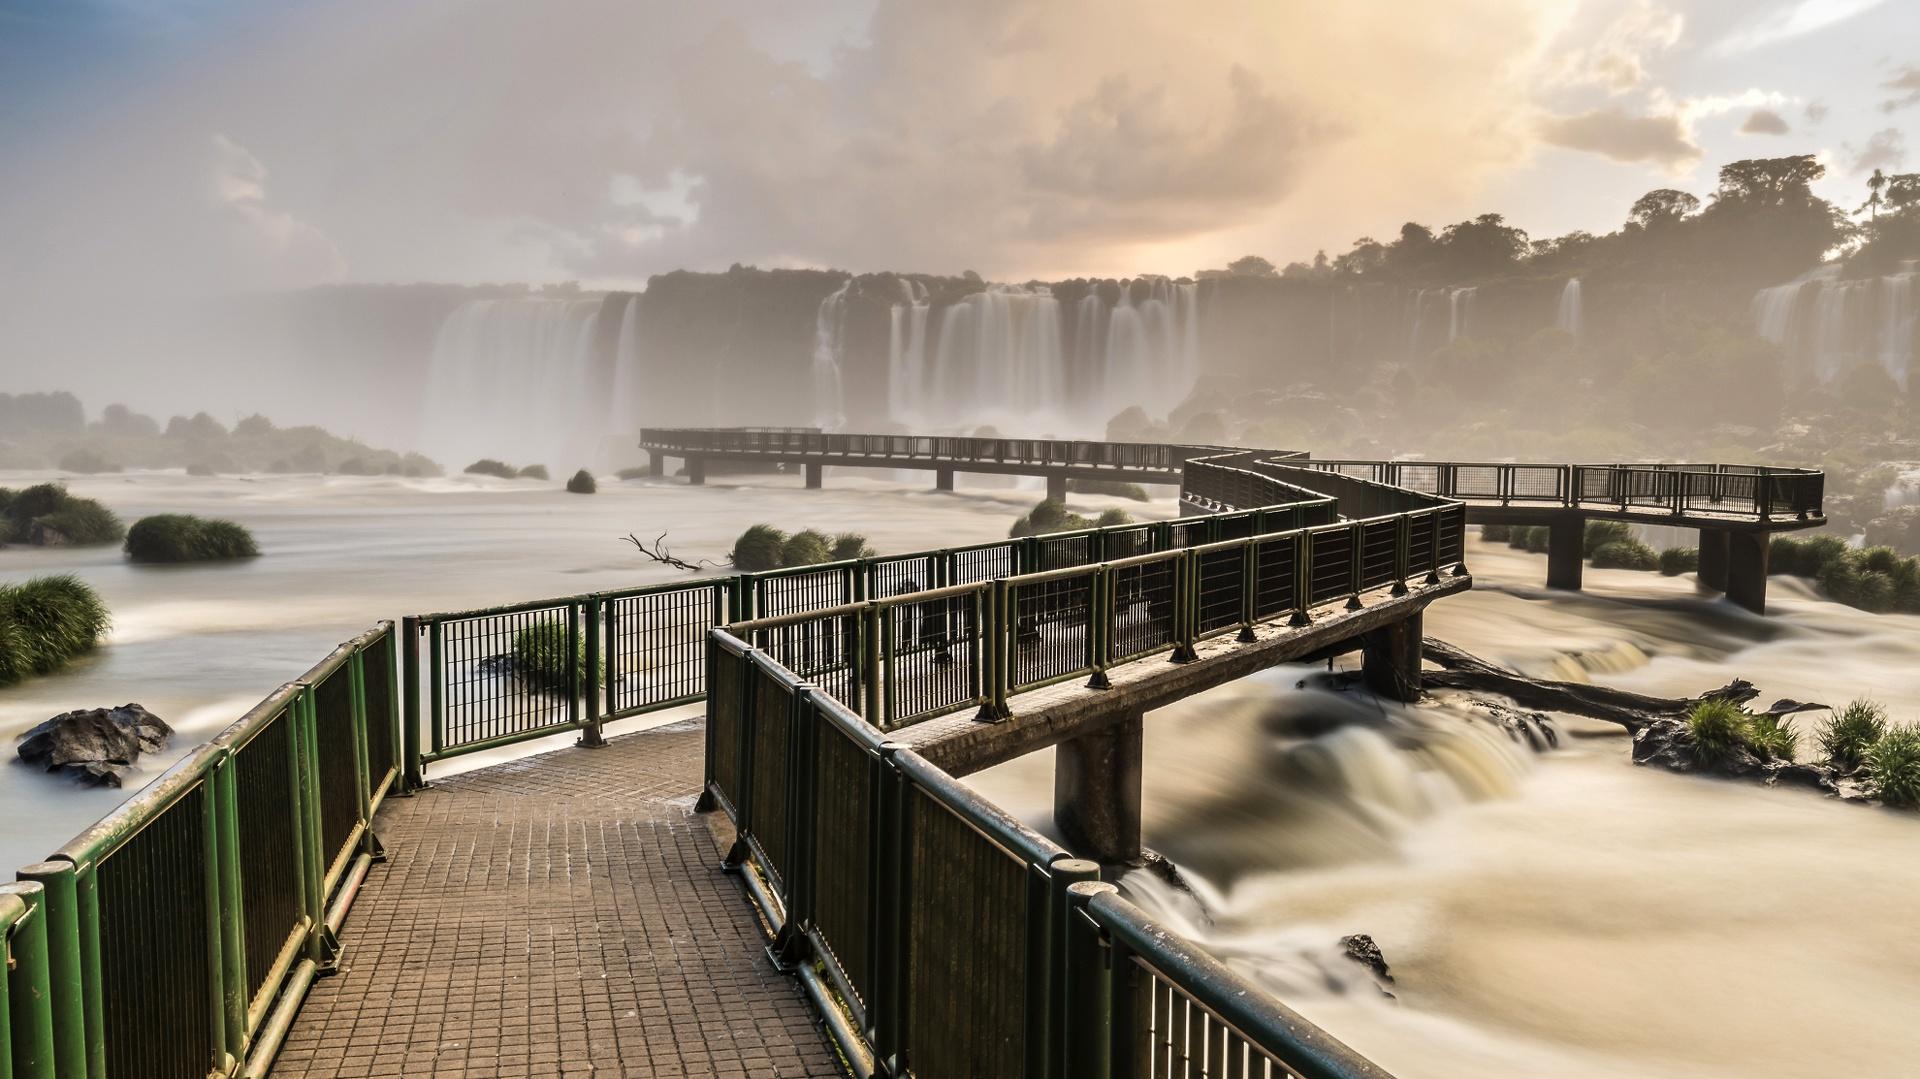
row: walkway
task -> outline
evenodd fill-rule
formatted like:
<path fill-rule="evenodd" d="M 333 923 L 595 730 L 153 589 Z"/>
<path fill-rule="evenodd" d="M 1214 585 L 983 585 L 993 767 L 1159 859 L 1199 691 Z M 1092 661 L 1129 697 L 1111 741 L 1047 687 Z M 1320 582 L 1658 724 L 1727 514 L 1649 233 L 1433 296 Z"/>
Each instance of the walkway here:
<path fill-rule="evenodd" d="M 777 973 L 767 958 L 758 919 L 736 879 L 719 872 L 719 841 L 691 810 L 702 777 L 702 726 L 696 719 L 617 739 L 601 750 L 568 749 L 441 780 L 414 798 L 388 800 L 375 823 L 391 858 L 372 872 L 342 934 L 346 954 L 340 972 L 316 982 L 272 1071 L 279 1077 L 449 1076 L 835 1076 L 841 1074 L 795 979 Z"/>

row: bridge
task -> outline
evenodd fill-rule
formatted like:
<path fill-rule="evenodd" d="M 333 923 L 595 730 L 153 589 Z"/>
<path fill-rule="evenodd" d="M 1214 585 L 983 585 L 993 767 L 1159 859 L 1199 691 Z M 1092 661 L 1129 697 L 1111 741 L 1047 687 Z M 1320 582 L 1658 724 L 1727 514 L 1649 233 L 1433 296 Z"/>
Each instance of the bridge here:
<path fill-rule="evenodd" d="M 1823 472 L 1802 469 L 1729 464 L 1538 464 L 1503 462 L 1313 460 L 1305 452 L 1237 450 L 1221 447 L 1050 440 L 826 433 L 812 428 L 773 429 L 652 429 L 641 432 L 653 474 L 663 476 L 667 459 L 681 459 L 690 482 L 703 483 L 709 460 L 802 468 L 807 486 L 820 487 L 826 466 L 932 470 L 939 490 L 952 490 L 957 472 L 1045 476 L 1048 498 L 1063 499 L 1073 479 L 1176 484 L 1187 461 L 1241 454 L 1290 468 L 1325 473 L 1324 479 L 1293 475 L 1292 482 L 1330 494 L 1344 494 L 1360 514 L 1368 511 L 1354 500 L 1382 497 L 1365 492 L 1386 487 L 1457 501 L 1466 507 L 1468 523 L 1548 527 L 1549 531 L 1547 585 L 1574 591 L 1582 586 L 1585 523 L 1591 519 L 1698 529 L 1699 582 L 1755 613 L 1764 613 L 1770 536 L 1778 532 L 1822 526 Z M 1360 480 L 1374 488 L 1342 482 Z"/>
<path fill-rule="evenodd" d="M 769 439 L 795 440 L 752 459 L 1017 472 L 1070 479 L 1174 475 L 1187 517 L 382 621 L 336 649 L 93 827 L 0 889 L 0 1079 L 228 1076 L 544 1075 L 589 1068 L 635 1074 L 1385 1077 L 1385 1073 L 1134 906 L 1099 877 L 1138 862 L 1143 714 L 1162 704 L 1274 664 L 1358 651 L 1367 684 L 1403 699 L 1418 693 L 1420 621 L 1427 604 L 1467 588 L 1465 526 L 1475 509 L 1511 513 L 1518 498 L 1459 497 L 1473 466 L 1420 475 L 1241 449 L 1003 440 L 953 451 L 809 432 L 648 432 L 655 457 L 744 458 Z M 1679 480 L 1682 511 L 1734 532 L 1818 519 L 1818 481 L 1728 470 L 1716 495 Z M 1057 746 L 1055 804 L 1063 845 L 1032 832 L 956 778 L 1044 746 Z M 440 761 L 563 733 L 576 747 L 429 782 Z M 621 735 L 624 721 L 704 702 L 704 719 Z M 1548 512 L 1650 514 L 1640 497 L 1605 506 L 1581 496 Z"/>

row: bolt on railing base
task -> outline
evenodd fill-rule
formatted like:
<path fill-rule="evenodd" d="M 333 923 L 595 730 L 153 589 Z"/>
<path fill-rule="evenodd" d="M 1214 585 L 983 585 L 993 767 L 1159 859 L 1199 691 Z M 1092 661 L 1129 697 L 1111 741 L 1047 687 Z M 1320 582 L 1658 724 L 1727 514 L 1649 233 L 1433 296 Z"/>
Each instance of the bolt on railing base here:
<path fill-rule="evenodd" d="M 1104 690 L 1113 688 L 1105 670 L 1094 670 L 1085 686 L 1090 689 Z"/>

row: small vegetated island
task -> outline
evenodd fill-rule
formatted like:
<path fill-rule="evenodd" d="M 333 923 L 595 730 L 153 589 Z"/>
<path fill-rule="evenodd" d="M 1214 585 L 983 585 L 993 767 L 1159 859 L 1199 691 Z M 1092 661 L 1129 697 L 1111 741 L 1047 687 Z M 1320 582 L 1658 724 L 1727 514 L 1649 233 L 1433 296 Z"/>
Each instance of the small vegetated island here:
<path fill-rule="evenodd" d="M 96 546 L 119 542 L 126 532 L 118 516 L 98 501 L 74 496 L 62 484 L 46 483 L 19 490 L 0 488 L 0 542 L 38 546 Z"/>
<path fill-rule="evenodd" d="M 127 533 L 124 550 L 130 560 L 138 563 L 163 564 L 249 559 L 257 556 L 259 551 L 253 536 L 243 526 L 228 520 L 203 518 L 186 514 L 158 514 L 139 519 Z"/>

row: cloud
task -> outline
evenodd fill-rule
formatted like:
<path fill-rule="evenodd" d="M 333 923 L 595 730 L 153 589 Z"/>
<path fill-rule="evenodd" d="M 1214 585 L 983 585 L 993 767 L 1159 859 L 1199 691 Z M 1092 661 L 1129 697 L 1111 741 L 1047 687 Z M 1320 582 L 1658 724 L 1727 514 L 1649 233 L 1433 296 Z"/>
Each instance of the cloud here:
<path fill-rule="evenodd" d="M 1915 104 L 1920 103 L 1920 67 L 1908 66 L 1896 77 L 1882 84 L 1881 88 L 1896 91 L 1896 96 L 1883 101 L 1880 106 L 1882 111 L 1890 113 Z"/>
<path fill-rule="evenodd" d="M 1803 111 L 1805 118 L 1810 125 L 1818 125 L 1823 122 L 1830 110 L 1828 106 L 1821 102 L 1815 101 L 1807 104 Z"/>
<path fill-rule="evenodd" d="M 1738 129 L 1741 134 L 1754 135 L 1784 135 L 1790 133 L 1790 128 L 1786 120 L 1778 113 L 1769 109 L 1757 108 L 1752 111 Z"/>
<path fill-rule="evenodd" d="M 1807 35 L 1865 13 L 1880 6 L 1886 0 L 1793 0 L 1767 11 L 1759 3 L 1752 6 L 1762 12 L 1747 23 L 1720 40 L 1711 51 L 1720 56 L 1733 55 Z"/>
<path fill-rule="evenodd" d="M 1877 169 L 1894 170 L 1903 165 L 1906 159 L 1905 139 L 1901 131 L 1894 128 L 1885 128 L 1873 133 L 1862 147 L 1856 148 L 1850 143 L 1842 145 L 1847 158 L 1848 172 L 1855 174 L 1864 174 Z"/>
<path fill-rule="evenodd" d="M 347 273 L 346 260 L 323 231 L 271 206 L 267 200 L 267 169 L 253 154 L 221 133 L 212 135 L 213 158 L 209 176 L 212 202 L 225 227 L 225 234 L 248 285 L 257 288 L 294 288 L 341 281 Z"/>
<path fill-rule="evenodd" d="M 1549 117 L 1540 127 L 1540 136 L 1547 143 L 1569 149 L 1598 154 L 1618 162 L 1651 164 L 1678 171 L 1690 166 L 1702 156 L 1701 147 L 1693 141 L 1679 114 L 1634 114 L 1615 106 L 1577 115 Z"/>
<path fill-rule="evenodd" d="M 1567 50 L 1552 81 L 1571 86 L 1593 85 L 1602 87 L 1612 94 L 1626 93 L 1641 86 L 1648 78 L 1647 66 L 1654 55 L 1673 47 L 1682 37 L 1685 21 L 1679 13 L 1667 10 L 1649 0 L 1635 0 L 1593 37 L 1591 45 Z"/>

